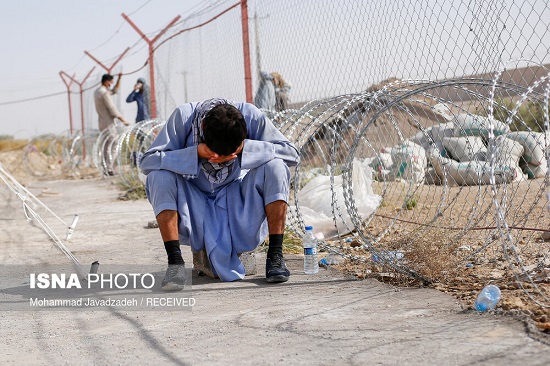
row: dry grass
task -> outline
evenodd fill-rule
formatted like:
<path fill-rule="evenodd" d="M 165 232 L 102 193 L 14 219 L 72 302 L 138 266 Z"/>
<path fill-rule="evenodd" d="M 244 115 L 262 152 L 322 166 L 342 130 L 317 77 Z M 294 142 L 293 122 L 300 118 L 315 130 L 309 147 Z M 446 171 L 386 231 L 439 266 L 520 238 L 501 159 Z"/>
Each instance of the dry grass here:
<path fill-rule="evenodd" d="M 502 252 L 498 238 L 493 245 L 499 248 L 489 247 L 484 251 L 476 253 L 466 243 L 471 242 L 467 239 L 453 244 L 441 245 L 449 241 L 449 233 L 444 230 L 426 232 L 415 240 L 393 236 L 388 237 L 379 245 L 388 249 L 398 248 L 404 251 L 404 258 L 398 261 L 383 263 L 379 261 L 368 260 L 364 263 L 349 261 L 335 267 L 345 273 L 360 279 L 368 277 L 372 277 L 389 284 L 402 287 L 428 286 L 449 294 L 459 300 L 465 309 L 473 310 L 473 304 L 478 293 L 486 284 L 493 283 L 502 290 L 502 299 L 495 311 L 505 314 L 517 314 L 528 317 L 541 329 L 550 329 L 550 309 L 547 302 L 550 294 L 550 260 L 546 260 L 546 268 L 533 265 L 520 268 L 513 258 Z M 540 250 L 529 250 L 529 244 L 519 245 L 518 250 L 521 254 L 524 264 L 540 261 Z M 431 280 L 428 285 L 420 279 L 406 274 L 399 270 L 400 266 Z M 350 253 L 371 258 L 371 253 L 366 250 L 359 251 L 349 249 Z M 539 245 L 548 247 L 548 243 L 539 238 Z"/>
<path fill-rule="evenodd" d="M 26 140 L 18 140 L 7 138 L 3 138 L 5 139 L 0 139 L 0 152 L 5 152 L 24 149 L 23 148 L 27 145 L 28 141 Z"/>
<path fill-rule="evenodd" d="M 299 254 L 303 253 L 303 249 L 301 239 L 299 236 L 289 230 L 285 229 L 283 244 L 283 253 Z M 268 241 L 267 239 L 256 249 L 261 252 L 267 252 L 268 248 Z"/>
<path fill-rule="evenodd" d="M 129 183 L 121 181 L 117 183 L 118 188 L 126 192 L 119 195 L 119 200 L 132 200 L 145 199 L 147 198 L 145 188 L 141 182 L 137 180 L 133 180 Z"/>

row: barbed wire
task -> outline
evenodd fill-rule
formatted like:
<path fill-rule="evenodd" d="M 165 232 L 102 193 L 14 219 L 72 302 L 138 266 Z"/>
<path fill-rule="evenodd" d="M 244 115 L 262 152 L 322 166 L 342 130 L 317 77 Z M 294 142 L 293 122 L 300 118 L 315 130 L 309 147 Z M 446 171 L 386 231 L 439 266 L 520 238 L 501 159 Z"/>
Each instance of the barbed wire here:
<path fill-rule="evenodd" d="M 514 121 L 525 122 L 520 114 L 522 108 L 540 103 L 548 110 L 548 72 L 526 86 L 503 81 L 503 71 L 491 79 L 468 78 L 437 81 L 408 79 L 389 82 L 375 91 L 352 94 L 308 102 L 300 109 L 264 112 L 298 149 L 302 158 L 292 173 L 290 206 L 287 225 L 292 232 L 302 235 L 305 224 L 311 224 L 314 217 L 308 214 L 313 209 L 314 216 L 327 215 L 326 223 L 313 224 L 326 238 L 318 244 L 321 249 L 368 268 L 374 265 L 390 269 L 396 273 L 424 283 L 444 281 L 445 274 L 460 270 L 473 261 L 485 266 L 482 258 L 493 256 L 509 263 L 511 275 L 531 300 L 540 307 L 549 307 L 548 297 L 539 284 L 539 274 L 549 265 L 550 249 L 548 242 L 540 242 L 532 233 L 547 234 L 549 225 L 547 207 L 548 168 L 540 180 L 510 175 L 500 176 L 502 157 L 512 153 L 498 144 L 500 135 L 514 143 L 512 137 L 521 132 L 510 132 L 508 126 Z M 25 150 L 24 165 L 38 177 L 58 176 L 92 167 L 101 176 L 112 179 L 110 175 L 128 187 L 143 186 L 145 179 L 139 168 L 140 159 L 165 123 L 157 118 L 127 127 L 119 123 L 96 135 L 89 131 L 71 136 L 50 136 L 31 141 Z M 464 163 L 462 170 L 453 171 L 453 160 L 442 156 L 456 156 L 456 147 L 447 141 L 466 141 L 466 150 L 474 148 L 476 139 L 481 139 L 488 153 L 485 158 L 476 157 Z M 311 184 L 320 180 L 325 181 L 321 200 L 328 203 L 329 209 L 320 212 L 307 206 Z M 425 256 L 436 254 L 425 250 L 433 245 L 446 256 L 443 270 Z M 441 158 L 450 161 L 436 174 L 440 178 L 435 184 L 428 179 L 428 173 Z M 467 96 L 470 103 L 454 102 L 443 97 L 455 91 Z M 537 140 L 535 145 L 547 152 L 548 142 L 546 137 Z M 383 165 L 384 153 L 395 159 L 391 166 Z M 513 97 L 515 102 L 509 106 L 500 101 L 500 97 Z M 502 121 L 492 118 L 500 110 L 507 113 Z M 541 124 L 548 127 L 548 112 L 544 112 Z M 442 135 L 435 131 L 443 126 L 450 129 Z M 528 160 L 532 151 L 523 150 L 523 159 Z M 51 170 L 57 160 L 63 162 L 59 168 Z M 464 252 L 460 249 L 465 241 L 469 249 Z M 526 131 L 533 137 L 547 135 Z M 548 167 L 548 155 L 544 152 L 544 162 Z M 365 212 L 365 202 L 372 206 Z M 463 122 L 477 124 L 475 128 Z M 436 156 L 428 153 L 437 150 Z M 517 168 L 507 167 L 510 172 Z"/>

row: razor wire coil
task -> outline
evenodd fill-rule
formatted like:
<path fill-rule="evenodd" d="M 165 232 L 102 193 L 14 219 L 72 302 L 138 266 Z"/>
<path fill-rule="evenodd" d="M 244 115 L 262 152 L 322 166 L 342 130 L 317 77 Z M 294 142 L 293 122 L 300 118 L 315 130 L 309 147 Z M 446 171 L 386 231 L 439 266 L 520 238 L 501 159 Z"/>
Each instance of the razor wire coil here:
<path fill-rule="evenodd" d="M 520 112 L 542 104 L 542 130 L 548 131 L 549 74 L 546 68 L 546 74 L 535 79 L 528 85 L 519 85 L 503 79 L 506 71 L 501 71 L 491 78 L 461 78 L 439 81 L 419 79 L 391 80 L 376 90 L 311 101 L 300 108 L 282 111 L 263 110 L 277 127 L 300 151 L 301 161 L 292 171 L 290 207 L 287 224 L 290 230 L 301 236 L 307 221 L 304 217 L 299 192 L 316 177 L 326 176 L 330 186 L 326 198 L 330 203 L 330 213 L 334 235 L 318 244 L 321 250 L 340 255 L 354 263 L 371 265 L 375 257 L 377 263 L 405 276 L 427 283 L 442 280 L 441 274 L 424 267 L 414 255 L 431 236 L 441 241 L 438 246 L 449 258 L 449 268 L 456 272 L 467 262 L 490 258 L 503 258 L 517 282 L 527 281 L 526 291 L 533 302 L 542 307 L 548 307 L 548 294 L 531 273 L 533 266 L 544 269 L 550 256 L 547 242 L 540 243 L 533 233 L 547 231 L 549 222 L 547 209 L 548 169 L 542 178 L 516 181 L 498 173 L 503 155 L 509 153 L 497 149 L 496 122 L 509 126 L 515 121 L 530 134 L 537 137 Z M 164 124 L 162 119 L 141 122 L 129 127 L 117 125 L 96 135 L 90 158 L 77 157 L 84 152 L 79 146 L 87 139 L 82 134 L 61 138 L 47 136 L 47 150 L 55 159 L 68 160 L 64 165 L 77 170 L 87 161 L 92 160 L 100 175 L 105 176 L 110 169 L 116 173 L 115 178 L 130 186 L 144 184 L 138 157 L 146 151 Z M 469 137 L 464 127 L 456 128 L 459 118 L 486 118 L 488 125 L 485 137 L 480 137 L 487 151 L 485 161 L 477 157 L 462 164 L 475 172 L 477 167 L 488 168 L 476 178 L 453 173 L 452 164 L 443 166 L 435 184 L 427 183 L 428 170 L 433 168 L 433 156 L 427 157 L 421 179 L 417 179 L 406 170 L 385 175 L 374 168 L 374 161 L 382 161 L 383 155 L 407 145 L 413 139 L 424 141 L 423 151 L 436 150 L 440 152 L 442 139 L 433 129 L 449 124 L 449 118 L 455 124 L 446 139 Z M 381 204 L 368 215 L 361 215 L 356 202 L 359 192 L 354 191 L 354 163 L 369 161 L 372 168 L 372 190 L 381 197 Z M 27 169 L 33 169 L 33 154 L 38 151 L 38 141 L 31 141 L 25 151 Z M 548 167 L 548 137 L 544 131 L 537 143 L 544 151 L 544 160 Z M 466 253 L 458 252 L 465 240 L 471 248 Z M 507 112 L 503 120 L 494 119 L 497 110 Z M 350 239 L 360 244 L 352 248 L 346 244 Z M 535 262 L 525 257 L 528 253 L 535 253 Z M 404 260 L 396 258 L 395 251 L 403 252 Z M 467 139 L 466 149 L 472 149 L 475 145 Z M 446 116 L 437 108 L 446 105 Z M 415 163 L 407 158 L 401 163 Z"/>

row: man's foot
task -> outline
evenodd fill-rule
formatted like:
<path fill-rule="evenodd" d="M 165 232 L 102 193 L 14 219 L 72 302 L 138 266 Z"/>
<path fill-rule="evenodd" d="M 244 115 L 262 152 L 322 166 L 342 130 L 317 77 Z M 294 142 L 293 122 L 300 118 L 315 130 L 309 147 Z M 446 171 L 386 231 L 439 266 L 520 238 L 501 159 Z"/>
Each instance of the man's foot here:
<path fill-rule="evenodd" d="M 197 252 L 193 252 L 193 267 L 199 276 L 206 276 L 210 278 L 217 279 L 219 278 L 213 271 L 205 249 L 200 250 L 202 251 Z"/>
<path fill-rule="evenodd" d="M 290 272 L 286 266 L 284 258 L 281 254 L 274 254 L 270 257 L 267 257 L 266 262 L 266 281 L 272 283 L 276 283 L 285 282 L 289 280 Z"/>
<path fill-rule="evenodd" d="M 186 273 L 184 264 L 169 264 L 164 278 L 161 284 L 162 290 L 167 291 L 179 291 L 183 290 L 186 282 Z"/>

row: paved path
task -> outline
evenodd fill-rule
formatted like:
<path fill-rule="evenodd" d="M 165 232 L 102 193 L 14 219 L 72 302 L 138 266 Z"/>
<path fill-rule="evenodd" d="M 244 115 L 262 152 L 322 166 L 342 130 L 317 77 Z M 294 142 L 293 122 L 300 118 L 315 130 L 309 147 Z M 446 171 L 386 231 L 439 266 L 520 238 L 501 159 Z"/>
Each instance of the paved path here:
<path fill-rule="evenodd" d="M 323 270 L 313 277 L 299 273 L 302 265 L 300 256 L 288 256 L 288 264 L 294 274 L 288 283 L 277 285 L 266 285 L 262 275 L 250 276 L 241 282 L 225 283 L 203 277 L 193 277 L 192 295 L 196 302 L 191 311 L 122 311 L 118 310 L 54 311 L 0 311 L 0 365 L 36 364 L 53 365 L 132 365 L 155 364 L 196 365 L 346 365 L 550 365 L 550 347 L 530 337 L 522 323 L 509 318 L 463 311 L 453 298 L 433 289 L 398 289 L 370 279 L 361 281 L 344 279 L 338 272 Z M 153 217 L 148 201 L 117 201 L 118 191 L 108 181 L 49 181 L 32 184 L 31 191 L 65 221 L 77 212 L 81 218 L 71 240 L 66 244 L 79 261 L 87 266 L 96 259 L 102 263 L 150 263 L 164 266 L 164 251 L 158 230 L 143 228 Z M 20 203 L 16 200 L 5 199 L 0 206 L 0 258 L 5 265 L 56 263 L 66 266 L 69 261 L 40 228 L 25 220 Z M 24 295 L 23 286 L 0 289 L 0 301 Z M 44 213 L 44 217 L 62 235 L 65 229 Z M 192 263 L 190 252 L 184 251 L 186 262 Z M 8 197 L 4 187 L 0 187 L 0 197 Z"/>

